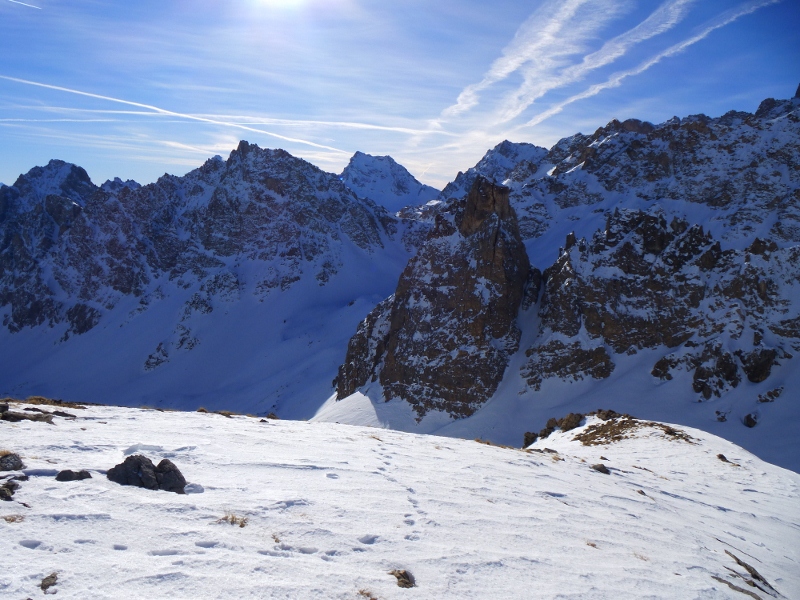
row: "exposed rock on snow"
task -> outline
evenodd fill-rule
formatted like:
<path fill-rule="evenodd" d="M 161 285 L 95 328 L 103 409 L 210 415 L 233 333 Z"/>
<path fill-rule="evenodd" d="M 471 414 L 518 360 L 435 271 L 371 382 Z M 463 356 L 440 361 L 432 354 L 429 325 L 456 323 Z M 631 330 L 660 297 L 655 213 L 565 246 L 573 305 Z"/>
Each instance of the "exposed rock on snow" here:
<path fill-rule="evenodd" d="M 387 399 L 400 398 L 412 404 L 419 418 L 434 408 L 461 417 L 471 415 L 496 389 L 512 355 L 519 346 L 519 331 L 515 323 L 529 273 L 529 262 L 520 238 L 515 214 L 509 203 L 507 189 L 479 176 L 466 197 L 437 215 L 435 227 L 401 276 L 394 296 L 377 307 L 363 323 L 350 343 L 344 365 L 340 368 L 337 386 L 339 397 L 345 397 L 371 380 L 379 379 Z"/>
<path fill-rule="evenodd" d="M 187 483 L 180 471 L 169 459 L 162 459 L 156 467 L 150 459 L 142 455 L 133 455 L 127 457 L 124 462 L 108 470 L 107 477 L 110 481 L 124 485 L 129 485 L 154 490 L 161 490 L 183 494 Z"/>
<path fill-rule="evenodd" d="M 91 474 L 85 470 L 81 470 L 76 472 L 69 469 L 58 472 L 56 476 L 56 480 L 60 482 L 78 481 L 91 478 Z"/>
<path fill-rule="evenodd" d="M 24 464 L 18 454 L 10 452 L 0 456 L 0 471 L 12 471 L 21 470 L 25 468 Z"/>

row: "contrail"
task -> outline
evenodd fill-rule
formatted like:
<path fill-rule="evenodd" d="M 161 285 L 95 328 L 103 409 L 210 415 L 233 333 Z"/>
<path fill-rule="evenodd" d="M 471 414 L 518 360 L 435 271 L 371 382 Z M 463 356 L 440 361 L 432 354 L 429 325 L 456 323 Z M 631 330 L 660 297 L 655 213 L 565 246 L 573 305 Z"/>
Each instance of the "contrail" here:
<path fill-rule="evenodd" d="M 28 7 L 41 10 L 41 7 L 36 6 L 22 2 L 18 0 L 8 0 L 8 1 Z"/>
<path fill-rule="evenodd" d="M 262 134 L 286 141 L 310 146 L 326 150 L 349 155 L 350 152 L 333 147 L 319 144 L 304 139 L 293 138 L 243 125 L 167 110 L 151 105 L 126 100 L 53 85 L 22 79 L 0 75 L 0 79 L 14 82 L 73 94 L 146 109 L 154 113 L 217 125 L 225 126 Z"/>
<path fill-rule="evenodd" d="M 448 132 L 440 128 L 418 129 L 395 126 L 386 126 L 367 123 L 339 121 L 283 119 L 256 116 L 208 114 L 197 113 L 188 116 L 222 120 L 231 125 L 273 125 L 300 126 L 319 125 L 324 127 L 361 129 L 403 133 L 411 135 L 440 135 L 454 137 L 458 134 Z M 37 106 L 19 106 L 18 108 L 34 109 L 41 111 L 125 115 L 148 116 L 164 116 L 149 110 L 145 111 L 96 109 L 88 109 L 68 107 L 35 105 Z"/>
<path fill-rule="evenodd" d="M 596 95 L 604 90 L 620 86 L 623 80 L 642 73 L 663 60 L 680 53 L 690 46 L 701 41 L 714 31 L 727 25 L 766 6 L 779 3 L 783 0 L 761 0 L 742 5 L 736 9 L 724 14 L 720 20 L 707 26 L 698 33 L 691 37 L 670 47 L 632 69 L 614 74 L 607 81 L 591 86 L 586 90 L 559 103 L 530 120 L 516 129 L 534 126 L 563 111 L 564 108 L 573 103 Z"/>

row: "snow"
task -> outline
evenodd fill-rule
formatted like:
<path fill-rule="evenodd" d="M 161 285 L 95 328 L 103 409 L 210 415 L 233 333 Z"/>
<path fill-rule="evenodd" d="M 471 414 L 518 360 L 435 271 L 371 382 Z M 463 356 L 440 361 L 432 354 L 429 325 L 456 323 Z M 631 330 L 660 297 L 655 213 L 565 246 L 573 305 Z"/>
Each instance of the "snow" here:
<path fill-rule="evenodd" d="M 75 420 L 57 418 L 55 424 L 0 422 L 3 447 L 21 453 L 28 475 L 11 502 L 0 502 L 1 597 L 36 597 L 41 579 L 56 571 L 58 598 L 325 598 L 498 598 L 741 598 L 716 577 L 744 588 L 746 572 L 726 551 L 755 568 L 786 599 L 800 595 L 800 475 L 765 463 L 733 444 L 698 430 L 684 429 L 695 443 L 672 440 L 658 429 L 641 429 L 633 438 L 605 446 L 582 446 L 572 438 L 581 428 L 539 441 L 528 452 L 465 440 L 416 435 L 374 428 L 292 421 L 261 421 L 256 418 L 91 406 L 87 410 L 69 409 Z M 105 479 L 105 471 L 132 453 L 173 460 L 190 483 L 187 496 L 120 486 Z M 59 483 L 52 476 L 63 469 L 89 469 L 92 479 Z M 400 589 L 388 571 L 405 568 L 415 576 L 417 588 Z M 248 520 L 243 528 L 218 521 L 228 513 Z M 611 470 L 608 476 L 589 468 L 600 461 Z"/>
<path fill-rule="evenodd" d="M 360 197 L 368 198 L 392 212 L 396 212 L 405 207 L 428 204 L 439 195 L 440 191 L 430 186 L 421 183 L 402 166 L 389 156 L 373 156 L 359 152 L 355 153 L 339 178 Z"/>

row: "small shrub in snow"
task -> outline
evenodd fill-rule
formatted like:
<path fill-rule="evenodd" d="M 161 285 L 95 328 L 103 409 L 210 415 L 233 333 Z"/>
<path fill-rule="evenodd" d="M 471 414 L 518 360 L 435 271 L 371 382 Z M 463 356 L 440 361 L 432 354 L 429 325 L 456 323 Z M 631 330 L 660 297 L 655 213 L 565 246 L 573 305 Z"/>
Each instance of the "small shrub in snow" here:
<path fill-rule="evenodd" d="M 25 519 L 24 515 L 14 514 L 16 515 L 6 515 L 1 518 L 5 521 L 5 522 L 10 524 L 13 523 L 19 523 L 21 522 Z"/>
<path fill-rule="evenodd" d="M 410 588 L 415 587 L 415 580 L 413 576 L 409 571 L 405 570 L 394 570 L 389 572 L 389 574 L 394 575 L 397 580 L 397 585 L 402 588 Z"/>
<path fill-rule="evenodd" d="M 241 517 L 232 512 L 226 511 L 224 516 L 217 520 L 217 523 L 227 523 L 231 525 L 237 525 L 241 528 L 243 528 L 247 525 L 248 521 L 248 517 Z M 277 536 L 273 536 L 274 539 Z"/>

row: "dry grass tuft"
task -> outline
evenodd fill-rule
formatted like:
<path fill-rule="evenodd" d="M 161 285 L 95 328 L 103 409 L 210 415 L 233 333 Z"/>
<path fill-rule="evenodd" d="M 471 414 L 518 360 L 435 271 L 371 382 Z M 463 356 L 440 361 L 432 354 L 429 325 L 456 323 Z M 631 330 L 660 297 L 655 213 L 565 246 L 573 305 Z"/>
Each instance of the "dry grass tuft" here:
<path fill-rule="evenodd" d="M 85 404 L 87 405 L 91 403 L 79 403 L 71 402 L 55 399 L 51 399 L 39 396 L 31 396 L 23 400 L 17 401 L 7 397 L 4 401 L 10 401 L 26 403 L 26 404 L 54 406 L 66 408 L 79 409 L 86 409 Z"/>
<path fill-rule="evenodd" d="M 358 595 L 369 600 L 379 600 L 379 598 L 373 594 L 370 590 L 363 588 L 358 591 Z"/>
<path fill-rule="evenodd" d="M 508 449 L 519 450 L 519 448 L 515 448 L 510 446 L 499 444 L 494 443 L 488 440 L 484 440 L 480 438 L 474 438 L 476 442 L 486 445 L 504 449 Z"/>
<path fill-rule="evenodd" d="M 206 408 L 202 407 L 199 407 L 196 412 L 201 413 L 209 413 L 209 412 Z"/>
<path fill-rule="evenodd" d="M 12 452 L 8 450 L 4 449 L 0 449 L 0 458 L 7 455 L 12 454 Z"/>
<path fill-rule="evenodd" d="M 647 428 L 659 429 L 670 439 L 684 441 L 688 443 L 694 443 L 693 438 L 684 432 L 665 424 L 639 420 L 625 416 L 620 416 L 590 426 L 573 438 L 586 446 L 611 444 L 629 438 L 637 431 Z"/>
<path fill-rule="evenodd" d="M 244 528 L 248 523 L 248 518 L 246 517 L 237 516 L 236 514 L 230 511 L 226 511 L 225 515 L 216 521 L 216 523 L 227 523 L 231 525 L 237 525 L 241 528 Z"/>
<path fill-rule="evenodd" d="M 23 522 L 25 518 L 24 515 L 6 515 L 1 518 L 5 521 L 5 522 L 10 524 L 13 523 L 18 523 Z"/>
<path fill-rule="evenodd" d="M 596 543 L 590 541 L 586 541 L 586 545 L 596 549 L 598 549 L 598 547 Z"/>
<path fill-rule="evenodd" d="M 215 414 L 218 414 L 224 416 L 228 418 L 232 418 L 234 416 L 238 416 L 241 414 L 232 411 L 224 410 L 218 410 L 220 411 L 215 411 Z"/>

